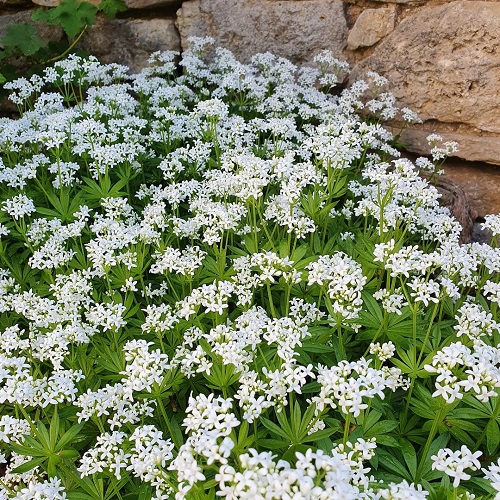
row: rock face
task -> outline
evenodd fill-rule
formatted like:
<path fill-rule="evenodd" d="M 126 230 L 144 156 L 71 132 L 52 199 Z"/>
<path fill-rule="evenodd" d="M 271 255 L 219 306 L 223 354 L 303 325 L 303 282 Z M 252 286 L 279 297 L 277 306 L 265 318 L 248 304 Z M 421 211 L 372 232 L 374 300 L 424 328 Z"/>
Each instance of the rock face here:
<path fill-rule="evenodd" d="M 171 5 L 175 6 L 179 4 L 179 0 L 125 0 L 125 3 L 128 9 L 146 9 L 159 7 Z"/>
<path fill-rule="evenodd" d="M 372 1 L 379 2 L 397 4 L 404 4 L 413 5 L 426 4 L 424 3 L 431 1 L 429 0 L 374 0 Z M 354 3 L 357 1 L 355 0 L 348 0 L 348 3 Z"/>
<path fill-rule="evenodd" d="M 347 36 L 347 27 L 341 0 L 286 0 L 282 1 L 264 0 L 190 0 L 184 2 L 178 12 L 177 24 L 181 37 L 182 49 L 187 48 L 189 36 L 213 36 L 219 44 L 233 51 L 240 60 L 247 62 L 254 53 L 270 51 L 277 55 L 288 58 L 295 63 L 311 62 L 315 54 L 324 49 L 328 49 L 339 55 L 343 54 Z"/>
<path fill-rule="evenodd" d="M 444 165 L 445 175 L 456 184 L 462 186 L 468 201 L 478 216 L 482 218 L 487 214 L 494 213 L 500 213 L 500 172 L 498 167 L 485 165 L 472 162 L 465 162 L 458 160 L 448 160 Z"/>
<path fill-rule="evenodd" d="M 1 7 L 10 6 L 25 6 L 31 4 L 30 0 L 0 0 L 0 9 Z"/>
<path fill-rule="evenodd" d="M 147 65 L 147 60 L 151 53 L 160 50 L 180 50 L 180 39 L 172 19 L 120 19 L 110 20 L 100 16 L 96 23 L 86 31 L 82 44 L 83 48 L 95 55 L 104 63 L 115 62 L 129 66 L 132 72 L 137 72 Z"/>
<path fill-rule="evenodd" d="M 357 19 L 354 26 L 350 32 L 347 41 L 349 50 L 355 50 L 361 47 L 369 47 L 375 44 L 394 30 L 396 19 L 396 10 L 393 8 L 381 8 L 379 9 L 367 9 L 362 12 Z"/>
<path fill-rule="evenodd" d="M 358 64 L 356 72 L 374 70 L 387 77 L 391 83 L 391 90 L 400 102 L 414 109 L 424 121 L 423 128 L 428 132 L 446 132 L 447 139 L 459 141 L 460 157 L 472 160 L 480 159 L 500 165 L 500 122 L 498 111 L 500 104 L 500 3 L 493 1 L 457 1 L 437 6 L 425 7 L 403 20 L 393 32 L 384 39 L 371 55 Z M 421 148 L 422 131 L 408 132 L 406 137 L 417 151 Z"/>

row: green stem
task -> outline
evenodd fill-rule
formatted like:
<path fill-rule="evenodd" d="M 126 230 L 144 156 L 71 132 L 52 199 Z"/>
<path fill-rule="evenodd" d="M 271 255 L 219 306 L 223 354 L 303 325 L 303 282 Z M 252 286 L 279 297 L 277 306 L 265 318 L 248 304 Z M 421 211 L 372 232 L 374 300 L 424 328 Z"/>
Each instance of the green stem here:
<path fill-rule="evenodd" d="M 270 309 L 272 317 L 275 318 L 277 317 L 276 312 L 274 306 L 271 290 L 270 284 L 268 283 L 266 283 L 267 294 L 268 296 Z"/>
<path fill-rule="evenodd" d="M 416 483 L 420 482 L 421 477 L 426 460 L 429 449 L 433 441 L 439 427 L 442 422 L 447 414 L 448 406 L 443 400 L 441 403 L 442 406 L 434 418 L 430 432 L 428 436 L 420 457 L 420 462 L 418 466 L 415 478 Z"/>
<path fill-rule="evenodd" d="M 343 440 L 344 450 L 348 440 L 350 427 L 351 418 L 351 414 L 348 412 L 345 419 L 343 436 Z"/>
<path fill-rule="evenodd" d="M 55 57 L 43 62 L 42 64 L 45 65 L 50 64 L 64 58 L 65 56 L 71 52 L 71 51 L 79 41 L 85 32 L 88 26 L 89 25 L 85 25 L 81 32 L 64 52 Z"/>
<path fill-rule="evenodd" d="M 429 338 L 436 315 L 440 306 L 441 306 L 442 309 L 442 303 L 440 300 L 439 302 L 435 304 L 431 316 L 424 341 L 418 357 L 417 363 L 417 367 L 419 365 L 422 359 L 424 352 L 425 347 Z M 416 344 L 415 347 L 416 349 Z"/>

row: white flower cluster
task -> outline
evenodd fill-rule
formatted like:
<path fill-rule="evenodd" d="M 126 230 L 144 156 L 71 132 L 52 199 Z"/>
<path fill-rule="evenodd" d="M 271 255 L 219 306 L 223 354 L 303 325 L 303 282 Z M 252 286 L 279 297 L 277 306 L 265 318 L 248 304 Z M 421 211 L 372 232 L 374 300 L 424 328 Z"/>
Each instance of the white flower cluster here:
<path fill-rule="evenodd" d="M 362 305 L 361 293 L 366 282 L 366 277 L 364 276 L 360 265 L 355 261 L 342 252 L 337 252 L 332 255 L 323 255 L 319 257 L 318 261 L 308 265 L 307 269 L 309 270 L 308 285 L 317 284 L 325 288 L 326 292 L 332 303 L 333 313 L 345 319 L 354 319 L 357 317 Z"/>
<path fill-rule="evenodd" d="M 186 248 L 184 252 L 182 252 L 178 249 L 171 247 L 166 248 L 162 253 L 156 255 L 156 262 L 151 265 L 150 271 L 153 273 L 158 273 L 173 272 L 187 276 L 192 277 L 196 269 L 200 267 L 207 252 L 200 250 L 199 246 L 191 246 Z"/>
<path fill-rule="evenodd" d="M 481 469 L 484 474 L 485 474 L 485 478 L 489 479 L 491 481 L 491 485 L 494 489 L 498 491 L 494 499 L 497 500 L 500 498 L 500 458 L 496 463 L 494 462 L 491 463 L 488 468 Z"/>
<path fill-rule="evenodd" d="M 468 347 L 460 342 L 456 342 L 444 347 L 433 356 L 431 364 L 423 366 L 427 372 L 438 374 L 435 381 L 436 390 L 432 397 L 441 396 L 447 403 L 451 403 L 457 399 L 462 399 L 466 393 L 471 393 L 481 401 L 486 402 L 493 397 L 498 397 L 496 388 L 500 387 L 500 348 L 489 346 L 480 340 L 476 340 L 472 348 Z"/>
<path fill-rule="evenodd" d="M 491 336 L 496 332 L 500 331 L 500 324 L 494 321 L 492 313 L 487 313 L 481 305 L 468 301 L 466 301 L 458 310 L 455 318 L 457 322 L 454 328 L 459 339 L 463 334 L 470 339 L 478 339 L 484 335 Z"/>
<path fill-rule="evenodd" d="M 339 407 L 344 414 L 350 413 L 355 417 L 359 416 L 362 410 L 368 407 L 366 400 L 378 395 L 381 399 L 385 398 L 384 389 L 390 389 L 394 391 L 399 387 L 407 387 L 408 382 L 403 378 L 401 370 L 395 368 L 383 367 L 379 370 L 369 366 L 371 361 L 362 358 L 358 361 L 352 362 L 342 361 L 336 366 L 330 368 L 318 365 L 317 381 L 321 386 L 319 394 L 310 400 L 317 405 L 317 410 L 321 411 L 329 406 L 333 408 Z"/>
<path fill-rule="evenodd" d="M 122 431 L 114 431 L 97 437 L 96 445 L 85 453 L 81 459 L 78 470 L 82 477 L 88 476 L 106 470 L 113 474 L 118 480 L 122 478 L 122 474 L 131 471 L 132 475 L 139 478 L 143 481 L 150 483 L 156 488 L 156 499 L 168 498 L 168 495 L 172 493 L 172 489 L 165 480 L 164 468 L 173 460 L 173 443 L 169 440 L 164 440 L 161 432 L 152 425 L 137 426 L 131 436 Z"/>
<path fill-rule="evenodd" d="M 437 454 L 432 456 L 431 458 L 433 462 L 432 469 L 438 470 L 444 472 L 449 476 L 454 478 L 453 485 L 455 488 L 459 486 L 461 480 L 468 480 L 471 476 L 463 470 L 470 468 L 472 471 L 480 469 L 481 466 L 478 457 L 482 455 L 481 450 L 473 453 L 463 444 L 460 450 L 454 451 L 448 448 L 440 449 Z"/>
<path fill-rule="evenodd" d="M 403 224 L 423 239 L 444 242 L 449 239 L 457 241 L 461 230 L 460 224 L 452 217 L 447 209 L 440 206 L 438 200 L 440 196 L 436 188 L 419 176 L 417 171 L 408 159 L 397 159 L 390 164 L 379 162 L 369 164 L 361 174 L 368 182 L 351 181 L 349 185 L 350 189 L 359 199 L 354 208 L 354 215 L 372 216 L 378 222 L 380 235 Z"/>
<path fill-rule="evenodd" d="M 180 449 L 177 456 L 172 462 L 168 469 L 177 473 L 179 491 L 182 499 L 195 482 L 206 479 L 197 462 L 196 455 L 202 457 L 208 465 L 214 463 L 227 464 L 227 460 L 234 446 L 234 442 L 229 436 L 233 428 L 237 427 L 240 423 L 232 412 L 232 400 L 216 397 L 212 394 L 208 396 L 201 395 L 190 397 L 186 417 L 183 424 L 190 435 Z"/>

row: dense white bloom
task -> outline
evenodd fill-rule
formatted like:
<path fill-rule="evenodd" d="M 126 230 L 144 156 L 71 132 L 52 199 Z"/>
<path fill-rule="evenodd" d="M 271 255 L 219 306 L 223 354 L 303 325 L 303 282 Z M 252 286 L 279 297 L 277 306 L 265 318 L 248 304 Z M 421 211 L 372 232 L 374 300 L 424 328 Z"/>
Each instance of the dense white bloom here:
<path fill-rule="evenodd" d="M 309 272 L 308 285 L 317 284 L 325 287 L 328 296 L 332 302 L 332 307 L 335 314 L 339 314 L 342 318 L 351 319 L 356 318 L 362 306 L 362 302 L 361 293 L 366 282 L 366 279 L 362 272 L 361 266 L 355 261 L 342 252 L 337 252 L 331 256 L 325 255 L 320 256 L 317 262 L 309 264 L 308 268 Z"/>
<path fill-rule="evenodd" d="M 481 401 L 486 402 L 492 397 L 497 397 L 496 388 L 500 387 L 500 371 L 499 367 L 500 357 L 500 349 L 487 345 L 478 338 L 471 349 L 460 342 L 453 343 L 449 346 L 444 347 L 433 356 L 431 364 L 424 367 L 426 371 L 437 374 L 435 384 L 436 390 L 433 394 L 434 397 L 439 395 L 444 398 L 446 402 L 451 403 L 457 399 L 462 399 L 465 393 L 471 392 Z"/>
<path fill-rule="evenodd" d="M 453 485 L 455 488 L 459 486 L 461 480 L 466 480 L 470 479 L 471 475 L 463 471 L 468 468 L 472 470 L 476 470 L 480 468 L 480 464 L 478 457 L 482 455 L 481 450 L 473 453 L 464 445 L 462 445 L 461 449 L 456 451 L 447 448 L 439 450 L 439 452 L 431 457 L 432 461 L 433 461 L 432 468 L 433 469 L 445 472 L 450 477 L 454 478 Z"/>
<path fill-rule="evenodd" d="M 329 405 L 333 408 L 339 407 L 344 414 L 352 413 L 356 418 L 364 408 L 368 407 L 366 400 L 372 398 L 377 395 L 384 400 L 384 391 L 387 387 L 394 391 L 399 387 L 404 387 L 406 383 L 399 369 L 385 369 L 377 370 L 370 367 L 370 360 L 361 359 L 356 362 L 341 361 L 337 366 L 330 368 L 319 365 L 317 369 L 317 382 L 322 386 L 319 395 L 311 397 L 311 401 L 315 403 L 320 411 Z"/>
<path fill-rule="evenodd" d="M 2 209 L 6 212 L 12 217 L 17 220 L 22 217 L 32 214 L 36 209 L 32 199 L 28 198 L 25 194 L 15 195 L 14 197 L 3 202 Z"/>

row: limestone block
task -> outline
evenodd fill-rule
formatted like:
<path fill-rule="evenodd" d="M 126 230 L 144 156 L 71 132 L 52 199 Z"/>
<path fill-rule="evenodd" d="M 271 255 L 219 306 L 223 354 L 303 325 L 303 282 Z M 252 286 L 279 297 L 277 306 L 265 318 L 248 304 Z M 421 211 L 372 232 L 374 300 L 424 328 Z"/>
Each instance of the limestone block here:
<path fill-rule="evenodd" d="M 31 0 L 0 0 L 0 7 L 22 6 L 27 6 L 31 4 Z"/>
<path fill-rule="evenodd" d="M 128 9 L 143 9 L 160 7 L 165 6 L 177 6 L 180 4 L 180 0 L 125 0 L 125 3 Z"/>
<path fill-rule="evenodd" d="M 247 63 L 253 54 L 268 51 L 291 60 L 295 63 L 310 63 L 317 52 L 326 49 L 332 50 L 337 57 L 343 57 L 347 34 L 347 27 L 341 0 L 290 0 L 286 1 L 260 0 L 190 0 L 184 2 L 178 12 L 177 24 L 181 37 L 182 49 L 188 47 L 188 36 L 212 36 L 217 40 L 217 44 L 233 51 L 240 60 Z"/>
<path fill-rule="evenodd" d="M 160 50 L 180 50 L 180 40 L 179 35 L 175 27 L 173 19 L 158 18 L 146 19 L 117 19 L 111 20 L 99 15 L 95 24 L 87 30 L 82 40 L 82 47 L 106 63 L 115 62 L 129 66 L 132 72 L 137 72 L 147 65 L 147 60 L 152 52 Z"/>
<path fill-rule="evenodd" d="M 457 141 L 459 150 L 455 156 L 471 161 L 481 161 L 493 164 L 500 165 L 500 136 L 494 135 L 481 135 L 477 131 L 475 136 L 472 132 L 467 133 L 452 131 L 445 131 L 439 130 L 439 124 L 433 123 L 433 127 L 423 130 L 412 128 L 404 131 L 402 135 L 402 139 L 404 143 L 408 144 L 407 149 L 413 152 L 425 155 L 429 154 L 430 148 L 426 139 L 428 135 L 437 131 L 444 141 Z"/>
<path fill-rule="evenodd" d="M 430 2 L 430 0 L 374 0 L 375 2 L 394 3 L 414 4 L 422 4 L 428 2 Z M 355 3 L 356 0 L 354 0 Z"/>
<path fill-rule="evenodd" d="M 484 1 L 455 1 L 441 5 L 424 7 L 405 19 L 377 46 L 372 54 L 357 65 L 353 77 L 362 74 L 368 70 L 373 70 L 387 77 L 391 84 L 391 89 L 401 105 L 408 106 L 417 112 L 424 121 L 424 128 L 437 132 L 446 131 L 447 140 L 456 140 L 460 146 L 459 157 L 500 164 L 500 120 L 498 114 L 500 107 L 500 3 Z"/>
<path fill-rule="evenodd" d="M 424 4 L 431 1 L 432 0 L 374 0 L 372 1 L 379 2 L 380 2 L 392 4 L 400 4 L 417 5 Z M 358 2 L 358 0 L 347 0 L 347 3 L 354 3 Z"/>
<path fill-rule="evenodd" d="M 478 217 L 483 217 L 488 214 L 500 213 L 500 171 L 497 167 L 471 162 L 462 162 L 455 160 L 446 161 L 443 167 L 447 176 L 462 187 L 472 208 L 476 211 Z"/>
<path fill-rule="evenodd" d="M 378 9 L 366 9 L 360 14 L 349 34 L 347 42 L 349 50 L 355 50 L 361 47 L 369 47 L 375 44 L 394 30 L 396 19 L 396 10 L 393 8 L 382 8 Z"/>

